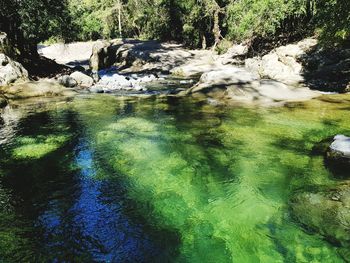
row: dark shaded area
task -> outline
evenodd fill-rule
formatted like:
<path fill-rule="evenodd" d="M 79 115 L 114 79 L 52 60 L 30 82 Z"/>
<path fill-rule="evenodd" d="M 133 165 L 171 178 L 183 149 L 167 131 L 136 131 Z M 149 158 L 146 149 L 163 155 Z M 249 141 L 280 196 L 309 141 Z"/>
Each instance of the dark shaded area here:
<path fill-rule="evenodd" d="M 53 60 L 46 58 L 42 56 L 38 56 L 33 58 L 20 60 L 22 64 L 27 70 L 29 74 L 29 77 L 34 80 L 38 80 L 40 78 L 52 78 L 58 75 L 64 75 L 73 73 L 74 70 L 71 68 L 57 63 Z"/>
<path fill-rule="evenodd" d="M 310 33 L 308 32 L 297 32 L 293 31 L 292 33 L 287 33 L 287 32 L 270 36 L 257 36 L 255 37 L 250 41 L 248 50 L 247 54 L 242 57 L 243 58 L 251 58 L 257 56 L 263 56 L 267 54 L 276 48 L 291 43 L 300 41 L 306 37 L 310 35 Z"/>
<path fill-rule="evenodd" d="M 312 50 L 300 59 L 304 68 L 304 76 L 306 84 L 312 89 L 317 89 L 317 90 L 333 92 L 346 92 L 350 91 L 350 46 L 329 48 L 324 48 L 319 45 Z"/>
<path fill-rule="evenodd" d="M 177 253 L 178 239 L 175 232 L 165 231 L 150 227 L 139 212 L 139 207 L 126 197 L 126 187 L 121 179 L 101 180 L 94 178 L 96 174 L 93 161 L 94 152 L 85 140 L 84 130 L 79 121 L 79 117 L 75 112 L 65 111 L 56 118 L 46 112 L 32 115 L 22 120 L 19 127 L 20 135 L 24 136 L 62 134 L 61 126 L 65 132 L 70 134 L 70 139 L 57 150 L 47 154 L 38 159 L 14 159 L 11 155 L 11 145 L 1 145 L 0 150 L 0 238 L 0 261 L 9 262 L 165 262 L 161 259 L 174 257 Z"/>

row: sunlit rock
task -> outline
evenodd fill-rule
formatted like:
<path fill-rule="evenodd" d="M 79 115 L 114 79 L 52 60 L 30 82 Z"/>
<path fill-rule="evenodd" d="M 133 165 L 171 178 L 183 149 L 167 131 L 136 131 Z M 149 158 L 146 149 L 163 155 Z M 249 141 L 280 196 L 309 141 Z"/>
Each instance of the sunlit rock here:
<path fill-rule="evenodd" d="M 8 85 L 16 81 L 23 80 L 27 80 L 28 78 L 28 73 L 26 69 L 19 63 L 11 59 L 7 56 L 4 54 L 0 54 L 0 86 L 7 85 Z"/>
<path fill-rule="evenodd" d="M 91 77 L 81 72 L 77 71 L 76 71 L 69 76 L 74 79 L 77 83 L 78 86 L 85 87 L 91 87 L 93 85 L 94 81 Z"/>
<path fill-rule="evenodd" d="M 69 90 L 60 85 L 56 82 L 52 81 L 48 81 L 44 81 L 34 82 L 34 81 L 5 87 L 2 90 L 7 98 L 12 99 L 22 99 L 34 97 L 41 97 L 68 96 L 72 96 L 76 93 Z"/>
<path fill-rule="evenodd" d="M 78 85 L 77 81 L 72 77 L 68 75 L 64 75 L 60 77 L 59 76 L 58 81 L 59 83 L 64 86 L 70 88 L 74 87 Z"/>

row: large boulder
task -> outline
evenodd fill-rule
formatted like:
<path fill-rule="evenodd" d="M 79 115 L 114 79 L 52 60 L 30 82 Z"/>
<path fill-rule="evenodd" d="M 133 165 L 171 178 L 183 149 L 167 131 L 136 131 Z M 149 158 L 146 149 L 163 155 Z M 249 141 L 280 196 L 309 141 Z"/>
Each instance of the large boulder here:
<path fill-rule="evenodd" d="M 0 53 L 0 86 L 8 85 L 19 80 L 27 80 L 28 78 L 28 73 L 26 69 L 19 63 L 15 61 L 14 61 L 4 54 Z"/>
<path fill-rule="evenodd" d="M 299 192 L 295 194 L 290 203 L 292 215 L 297 221 L 307 228 L 317 232 L 332 242 L 340 245 L 344 247 L 350 247 L 350 181 L 346 181 L 330 187 L 323 187 L 310 192 Z"/>
<path fill-rule="evenodd" d="M 116 49 L 114 45 L 110 42 L 106 41 L 98 41 L 93 45 L 92 50 L 92 54 L 90 58 L 90 69 L 94 71 L 97 71 L 111 67 L 116 61 Z"/>
<path fill-rule="evenodd" d="M 266 78 L 276 80 L 282 82 L 286 84 L 295 85 L 304 81 L 303 71 L 303 67 L 299 60 L 303 56 L 317 44 L 317 41 L 313 39 L 306 39 L 295 44 L 291 44 L 284 46 L 278 48 L 265 55 L 261 58 L 257 57 L 250 59 L 245 60 L 245 67 L 249 70 L 257 74 L 259 74 L 261 78 Z"/>
<path fill-rule="evenodd" d="M 75 92 L 65 88 L 54 81 L 38 81 L 36 82 L 33 81 L 9 86 L 5 86 L 2 90 L 5 97 L 9 99 L 23 99 L 37 97 L 44 97 L 67 96 L 74 96 Z"/>
<path fill-rule="evenodd" d="M 259 80 L 258 74 L 254 74 L 244 69 L 231 66 L 227 66 L 219 70 L 212 71 L 203 74 L 198 83 L 193 87 L 186 91 L 179 93 L 182 95 L 191 94 L 195 96 L 202 95 L 218 100 L 227 100 L 246 103 L 271 104 L 299 101 L 305 101 L 319 96 L 319 94 L 306 88 L 301 87 L 297 88 L 274 80 Z"/>
<path fill-rule="evenodd" d="M 77 83 L 78 86 L 85 87 L 91 87 L 94 83 L 94 79 L 89 76 L 81 72 L 77 71 L 75 72 L 73 72 L 70 76 L 70 78 L 74 79 Z"/>
<path fill-rule="evenodd" d="M 201 77 L 198 84 L 190 90 L 191 93 L 200 91 L 204 91 L 206 88 L 222 86 L 238 85 L 242 85 L 250 83 L 257 80 L 258 76 L 255 74 L 251 73 L 244 69 L 236 67 L 231 66 L 227 66 L 220 69 L 204 73 Z"/>
<path fill-rule="evenodd" d="M 342 135 L 338 135 L 334 137 L 333 141 L 329 147 L 326 154 L 326 162 L 328 166 L 334 174 L 335 176 L 342 177 L 350 177 L 350 137 L 349 137 Z"/>

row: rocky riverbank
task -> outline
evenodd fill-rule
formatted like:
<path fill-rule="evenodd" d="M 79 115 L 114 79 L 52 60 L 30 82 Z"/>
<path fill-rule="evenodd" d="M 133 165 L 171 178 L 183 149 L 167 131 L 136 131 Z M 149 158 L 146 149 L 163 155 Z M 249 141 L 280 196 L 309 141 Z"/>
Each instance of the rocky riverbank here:
<path fill-rule="evenodd" d="M 234 102 L 268 104 L 281 104 L 292 101 L 302 101 L 311 99 L 321 95 L 319 91 L 309 89 L 322 79 L 318 76 L 327 69 L 333 69 L 328 75 L 324 74 L 322 90 L 340 92 L 346 92 L 349 85 L 348 63 L 350 58 L 350 52 L 342 50 L 343 57 L 331 60 L 324 61 L 326 52 L 320 49 L 315 39 L 306 39 L 302 41 L 277 48 L 262 57 L 247 58 L 248 47 L 243 45 L 233 45 L 225 55 L 219 55 L 210 50 L 189 50 L 178 44 L 131 40 L 127 40 L 99 41 L 64 45 L 56 44 L 48 47 L 40 46 L 39 53 L 46 58 L 51 59 L 67 67 L 68 74 L 59 74 L 51 80 L 69 89 L 80 91 L 98 93 L 108 93 L 121 91 L 142 93 L 148 91 L 147 85 L 179 85 L 199 80 L 187 89 L 174 89 L 165 93 L 174 96 L 192 96 L 227 103 Z M 0 68 L 0 85 L 7 86 L 13 83 L 27 81 L 28 73 L 21 64 L 10 59 L 7 55 L 2 55 L 2 62 Z M 339 80 L 336 84 L 334 78 L 327 76 L 337 69 Z M 176 81 L 166 82 L 169 76 L 175 77 Z M 7 89 L 2 88 L 5 98 Z M 59 93 L 53 91 L 52 94 L 65 94 Z M 35 96 L 42 93 L 34 92 Z M 47 96 L 48 92 L 42 92 Z"/>

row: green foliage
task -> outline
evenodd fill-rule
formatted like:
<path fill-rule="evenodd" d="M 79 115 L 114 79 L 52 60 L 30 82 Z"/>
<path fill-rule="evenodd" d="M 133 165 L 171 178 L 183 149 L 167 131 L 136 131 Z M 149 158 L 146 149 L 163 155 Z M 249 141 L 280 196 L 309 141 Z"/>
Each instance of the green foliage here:
<path fill-rule="evenodd" d="M 216 50 L 218 53 L 219 54 L 223 54 L 227 52 L 230 47 L 232 47 L 232 42 L 228 40 L 225 39 L 221 41 L 216 48 Z"/>
<path fill-rule="evenodd" d="M 36 44 L 53 36 L 69 40 L 69 37 L 72 36 L 70 16 L 69 15 L 66 0 L 59 1 L 53 0 L 28 0 L 24 1 L 0 1 L 0 31 L 6 32 L 10 39 L 13 45 L 17 47 L 23 55 L 28 55 L 25 53 L 29 53 L 35 55 L 36 51 Z"/>
<path fill-rule="evenodd" d="M 254 36 L 259 35 L 264 37 L 275 34 L 285 20 L 289 18 L 302 16 L 306 14 L 305 4 L 303 0 L 284 1 L 284 0 L 242 0 L 237 2 L 233 2 L 228 5 L 226 22 L 228 26 L 228 34 L 230 38 L 235 40 L 240 41 L 252 38 Z"/>
<path fill-rule="evenodd" d="M 350 39 L 350 1 L 346 0 L 319 0 L 317 4 L 317 9 L 318 11 L 316 16 L 318 22 L 317 24 L 320 29 L 320 33 L 321 39 L 325 44 L 329 45 L 335 43 L 349 43 Z"/>
<path fill-rule="evenodd" d="M 222 39 L 238 42 L 250 40 L 255 37 L 268 38 L 283 35 L 289 36 L 307 34 L 318 28 L 323 43 L 342 43 L 349 40 L 350 32 L 350 2 L 346 0 L 252 0 L 140 0 L 72 0 L 57 1 L 52 0 L 29 0 L 25 1 L 0 1 L 0 23 L 1 29 L 11 35 L 16 42 L 28 43 L 33 46 L 37 43 L 48 39 L 87 40 L 102 38 L 131 37 L 143 39 L 176 40 L 193 47 L 205 47 L 218 44 Z M 219 48 L 219 52 L 224 52 L 226 43 L 222 43 Z"/>

